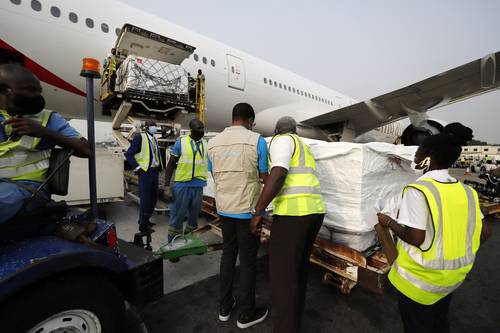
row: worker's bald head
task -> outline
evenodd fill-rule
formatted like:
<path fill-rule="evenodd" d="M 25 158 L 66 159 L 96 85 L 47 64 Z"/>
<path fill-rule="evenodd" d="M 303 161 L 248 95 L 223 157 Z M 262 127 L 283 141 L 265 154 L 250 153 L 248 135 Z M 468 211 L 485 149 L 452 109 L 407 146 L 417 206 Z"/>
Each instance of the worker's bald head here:
<path fill-rule="evenodd" d="M 10 88 L 14 89 L 19 88 L 23 88 L 20 86 L 31 85 L 40 87 L 40 82 L 34 74 L 24 67 L 18 64 L 4 64 L 0 66 L 0 88 L 2 93 L 5 88 Z"/>
<path fill-rule="evenodd" d="M 275 129 L 275 134 L 296 133 L 297 131 L 297 126 L 296 122 L 292 117 L 288 116 L 284 116 L 277 121 Z"/>
<path fill-rule="evenodd" d="M 45 102 L 41 94 L 42 90 L 40 82 L 36 76 L 27 69 L 17 64 L 4 64 L 0 66 L 0 108 L 6 109 L 8 113 L 12 115 L 33 114 L 40 112 L 45 106 Z"/>

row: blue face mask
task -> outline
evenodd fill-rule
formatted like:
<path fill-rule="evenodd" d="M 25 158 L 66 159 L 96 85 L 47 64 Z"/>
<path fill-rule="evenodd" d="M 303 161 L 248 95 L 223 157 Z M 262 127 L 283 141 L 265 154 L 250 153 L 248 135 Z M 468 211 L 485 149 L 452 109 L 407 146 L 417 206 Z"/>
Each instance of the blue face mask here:
<path fill-rule="evenodd" d="M 156 134 L 158 131 L 158 127 L 156 126 L 149 126 L 148 128 L 148 132 L 151 134 Z"/>

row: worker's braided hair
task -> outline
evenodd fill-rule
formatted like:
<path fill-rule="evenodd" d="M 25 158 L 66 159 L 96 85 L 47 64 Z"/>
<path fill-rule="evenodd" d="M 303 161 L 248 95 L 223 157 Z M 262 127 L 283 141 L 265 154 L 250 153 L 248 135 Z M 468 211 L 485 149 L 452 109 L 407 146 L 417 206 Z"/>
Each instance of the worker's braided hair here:
<path fill-rule="evenodd" d="M 443 132 L 439 134 L 430 136 L 424 140 L 420 146 L 420 148 L 424 150 L 431 159 L 443 167 L 448 168 L 459 158 L 462 150 L 462 146 L 467 144 L 473 137 L 473 130 L 457 122 L 455 123 L 451 123 L 444 127 Z"/>

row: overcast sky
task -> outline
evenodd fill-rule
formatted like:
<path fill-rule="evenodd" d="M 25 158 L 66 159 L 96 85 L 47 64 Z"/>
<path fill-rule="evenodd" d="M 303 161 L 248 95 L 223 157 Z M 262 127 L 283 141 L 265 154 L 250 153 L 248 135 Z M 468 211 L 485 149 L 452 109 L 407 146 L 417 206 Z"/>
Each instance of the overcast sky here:
<path fill-rule="evenodd" d="M 500 50 L 500 32 L 499 25 L 500 1 L 490 0 L 433 0 L 394 0 L 390 1 L 322 0 L 295 1 L 291 0 L 255 0 L 249 1 L 227 0 L 181 1 L 151 0 L 144 2 L 133 0 L 122 1 L 162 17 L 167 20 L 247 52 L 359 100 L 375 97 Z M 499 118 L 500 108 L 500 91 L 495 91 L 430 112 L 431 117 L 449 122 L 460 121 L 474 130 L 475 138 L 500 144 Z"/>

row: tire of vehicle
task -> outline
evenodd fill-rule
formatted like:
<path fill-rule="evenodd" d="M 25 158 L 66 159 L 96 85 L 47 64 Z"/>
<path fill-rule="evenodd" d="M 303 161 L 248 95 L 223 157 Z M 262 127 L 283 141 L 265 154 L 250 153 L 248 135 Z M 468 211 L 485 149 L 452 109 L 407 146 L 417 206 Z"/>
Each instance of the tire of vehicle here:
<path fill-rule="evenodd" d="M 69 274 L 45 281 L 27 289 L 12 297 L 0 306 L 0 332 L 26 332 L 55 315 L 64 312 L 74 310 L 74 312 L 89 313 L 99 321 L 100 331 L 106 333 L 116 333 L 121 332 L 125 316 L 125 307 L 123 298 L 119 290 L 107 279 L 98 275 L 82 274 Z M 87 332 L 84 327 L 80 332 Z"/>

